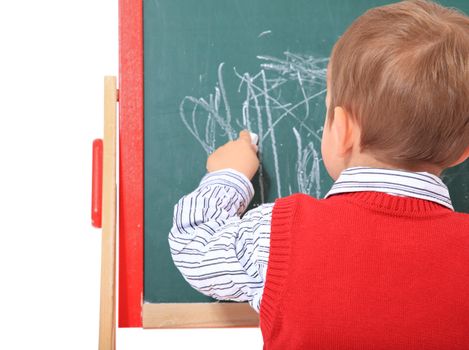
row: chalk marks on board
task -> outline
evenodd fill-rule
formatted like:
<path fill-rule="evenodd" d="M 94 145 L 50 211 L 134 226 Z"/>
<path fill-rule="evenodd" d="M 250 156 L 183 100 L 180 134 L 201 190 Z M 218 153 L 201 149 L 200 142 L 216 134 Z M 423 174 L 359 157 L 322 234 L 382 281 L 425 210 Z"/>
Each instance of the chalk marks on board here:
<path fill-rule="evenodd" d="M 237 135 L 231 124 L 231 111 L 224 86 L 222 70 L 224 64 L 220 63 L 218 70 L 218 84 L 215 88 L 215 93 L 210 95 L 208 99 L 186 96 L 180 104 L 179 109 L 180 115 L 186 127 L 205 150 L 208 155 L 215 150 L 215 145 L 216 127 L 217 125 L 222 129 L 229 140 L 235 139 Z M 197 123 L 201 117 L 197 115 L 201 109 L 206 112 L 205 128 L 202 130 L 203 134 L 201 136 Z M 189 121 L 186 115 L 185 106 L 188 103 L 193 104 L 192 112 Z M 223 107 L 220 106 L 223 101 Z"/>
<path fill-rule="evenodd" d="M 240 74 L 234 66 L 229 73 L 239 80 L 236 99 L 231 95 L 231 102 L 226 90 L 224 76 L 226 72 L 224 62 L 218 66 L 217 82 L 213 92 L 207 97 L 185 96 L 180 103 L 179 112 L 184 125 L 208 155 L 224 142 L 237 138 L 238 130 L 245 128 L 257 133 L 259 137 L 258 147 L 261 164 L 259 171 L 259 186 L 261 203 L 265 203 L 264 172 L 263 159 L 268 155 L 273 159 L 274 177 L 276 196 L 281 197 L 292 193 L 292 186 L 287 189 L 283 188 L 280 167 L 283 155 L 279 150 L 282 144 L 278 137 L 276 130 L 280 127 L 285 130 L 284 122 L 289 121 L 288 126 L 291 131 L 290 139 L 295 141 L 297 150 L 295 167 L 297 187 L 298 191 L 320 197 L 321 193 L 320 182 L 320 155 L 317 150 L 320 145 L 321 128 L 315 129 L 318 117 L 322 126 L 323 115 L 316 115 L 310 107 L 323 102 L 326 91 L 326 74 L 327 58 L 317 58 L 310 55 L 296 54 L 285 52 L 284 57 L 258 56 L 260 70 L 254 74 L 246 72 Z M 288 179 L 290 183 L 295 179 Z"/>
<path fill-rule="evenodd" d="M 313 142 L 309 141 L 305 148 L 302 147 L 302 140 L 296 128 L 292 128 L 297 142 L 297 162 L 296 162 L 298 190 L 303 193 L 313 194 L 316 198 L 320 198 L 320 178 L 319 155 L 314 146 Z"/>
<path fill-rule="evenodd" d="M 258 38 L 262 38 L 261 37 L 272 33 L 272 32 L 271 30 L 267 30 L 262 32 L 258 35 Z"/>

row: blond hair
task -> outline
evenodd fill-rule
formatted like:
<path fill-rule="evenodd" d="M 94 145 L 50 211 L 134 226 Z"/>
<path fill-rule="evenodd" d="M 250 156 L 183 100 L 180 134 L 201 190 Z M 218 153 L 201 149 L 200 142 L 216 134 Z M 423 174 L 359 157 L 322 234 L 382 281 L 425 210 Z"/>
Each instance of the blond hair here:
<path fill-rule="evenodd" d="M 469 145 L 469 18 L 456 10 L 445 8 L 433 2 L 420 0 L 402 2 L 369 10 L 355 21 L 333 47 L 330 65 L 330 92 L 331 102 L 328 119 L 332 121 L 334 106 L 342 106 L 357 120 L 361 130 L 361 151 L 371 151 L 379 160 L 408 166 L 430 164 L 446 167 L 458 160 Z"/>

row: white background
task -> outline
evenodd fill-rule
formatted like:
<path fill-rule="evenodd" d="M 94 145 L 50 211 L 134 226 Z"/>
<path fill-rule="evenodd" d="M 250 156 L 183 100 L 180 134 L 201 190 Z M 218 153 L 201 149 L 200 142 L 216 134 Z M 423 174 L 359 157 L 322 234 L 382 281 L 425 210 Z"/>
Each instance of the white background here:
<path fill-rule="evenodd" d="M 92 139 L 102 137 L 103 75 L 118 75 L 118 17 L 117 0 L 84 0 L 78 1 L 40 0 L 0 1 L 0 240 L 0 349 L 96 349 L 98 340 L 101 231 L 91 228 L 90 209 Z M 262 341 L 259 329 L 159 330 L 117 329 L 117 349 L 262 349 Z"/>

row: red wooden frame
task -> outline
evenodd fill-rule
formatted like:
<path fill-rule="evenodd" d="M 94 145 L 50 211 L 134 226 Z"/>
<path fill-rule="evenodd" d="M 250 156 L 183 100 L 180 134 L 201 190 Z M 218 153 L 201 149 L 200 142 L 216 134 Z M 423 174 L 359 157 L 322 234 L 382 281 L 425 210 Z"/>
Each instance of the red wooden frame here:
<path fill-rule="evenodd" d="M 143 272 L 143 136 L 143 41 L 142 0 L 119 0 L 119 150 L 119 282 L 118 323 L 119 327 L 142 327 Z"/>

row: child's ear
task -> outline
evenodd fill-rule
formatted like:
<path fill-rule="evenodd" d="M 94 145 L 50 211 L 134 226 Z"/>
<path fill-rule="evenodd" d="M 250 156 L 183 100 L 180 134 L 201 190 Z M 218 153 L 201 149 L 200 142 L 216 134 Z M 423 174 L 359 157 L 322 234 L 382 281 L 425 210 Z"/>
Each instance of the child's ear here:
<path fill-rule="evenodd" d="M 340 156 L 345 156 L 353 149 L 355 137 L 355 127 L 356 123 L 351 117 L 349 113 L 342 107 L 334 107 L 334 117 L 333 122 L 334 126 L 332 129 L 333 136 L 335 139 L 335 143 L 337 146 L 337 150 Z"/>
<path fill-rule="evenodd" d="M 452 167 L 462 163 L 463 162 L 467 159 L 469 158 L 469 145 L 457 161 L 450 165 L 450 167 Z"/>

